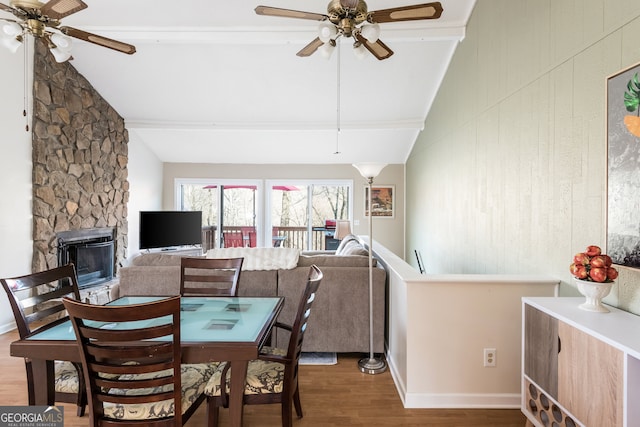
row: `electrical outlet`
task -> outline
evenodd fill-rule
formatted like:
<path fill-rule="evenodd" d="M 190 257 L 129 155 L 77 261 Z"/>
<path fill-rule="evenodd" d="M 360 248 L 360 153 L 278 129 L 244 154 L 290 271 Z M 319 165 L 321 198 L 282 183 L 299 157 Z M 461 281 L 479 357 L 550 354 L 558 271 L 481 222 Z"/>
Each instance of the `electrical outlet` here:
<path fill-rule="evenodd" d="M 484 348 L 484 367 L 496 367 L 497 365 L 497 356 L 496 349 L 494 348 Z"/>

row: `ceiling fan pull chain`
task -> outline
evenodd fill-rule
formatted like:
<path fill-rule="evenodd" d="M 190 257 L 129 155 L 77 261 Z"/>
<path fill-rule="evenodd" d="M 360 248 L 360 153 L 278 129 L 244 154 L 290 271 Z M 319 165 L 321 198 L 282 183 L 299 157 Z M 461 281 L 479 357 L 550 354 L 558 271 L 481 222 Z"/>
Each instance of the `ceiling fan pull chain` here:
<path fill-rule="evenodd" d="M 336 150 L 334 154 L 340 154 L 339 145 L 340 134 L 341 128 L 341 116 L 340 112 L 341 108 L 341 65 L 340 67 L 341 58 L 340 41 L 337 44 L 337 98 L 337 117 L 336 121 L 337 125 L 336 140 Z"/>
<path fill-rule="evenodd" d="M 23 58 L 24 75 L 23 82 L 23 117 L 25 117 L 25 131 L 29 133 L 28 98 L 29 94 L 28 93 L 28 83 L 29 79 L 28 68 L 29 63 L 28 58 L 28 48 L 29 44 L 25 37 L 24 49 L 23 52 L 24 57 Z"/>

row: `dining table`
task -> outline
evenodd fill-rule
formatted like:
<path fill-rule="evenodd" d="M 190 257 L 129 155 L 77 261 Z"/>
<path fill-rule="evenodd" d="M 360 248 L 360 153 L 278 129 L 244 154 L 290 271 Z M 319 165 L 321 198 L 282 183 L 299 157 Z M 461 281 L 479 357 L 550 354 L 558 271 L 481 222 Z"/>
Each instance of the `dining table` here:
<path fill-rule="evenodd" d="M 229 413 L 231 425 L 238 427 L 242 426 L 243 410 L 243 399 L 248 362 L 257 358 L 260 350 L 269 337 L 275 321 L 283 306 L 284 297 L 181 297 L 181 333 L 182 363 L 202 363 L 228 361 L 231 365 L 232 372 L 229 397 Z M 10 343 L 10 356 L 29 358 L 32 362 L 34 377 L 35 405 L 54 405 L 54 360 L 62 360 L 80 362 L 80 353 L 69 317 L 60 319 L 44 329 L 40 329 L 25 338 Z M 167 296 L 124 296 L 107 303 L 107 305 L 124 305 L 144 303 L 161 299 Z"/>

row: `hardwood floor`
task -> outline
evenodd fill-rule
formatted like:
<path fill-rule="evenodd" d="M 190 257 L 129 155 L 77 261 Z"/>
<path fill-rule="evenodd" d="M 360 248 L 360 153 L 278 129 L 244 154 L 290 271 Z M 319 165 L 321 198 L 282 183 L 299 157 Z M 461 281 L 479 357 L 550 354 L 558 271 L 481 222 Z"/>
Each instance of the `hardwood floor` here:
<path fill-rule="evenodd" d="M 468 409 L 455 410 L 435 409 L 407 409 L 403 407 L 389 372 L 373 376 L 360 373 L 356 364 L 361 355 L 339 355 L 338 365 L 329 366 L 301 366 L 300 381 L 304 418 L 300 419 L 294 418 L 294 427 L 394 426 L 465 427 L 524 427 L 526 420 L 519 410 L 498 409 L 494 410 Z M 27 401 L 26 382 L 23 359 L 9 356 L 9 343 L 19 338 L 16 331 L 0 335 L 0 368 L 2 375 L 0 386 L 0 405 L 25 405 Z M 244 425 L 248 427 L 281 427 L 280 405 L 245 406 Z M 62 404 L 65 408 L 65 427 L 88 426 L 88 417 L 78 418 L 75 413 L 75 405 Z M 205 426 L 205 406 L 203 405 L 186 426 Z M 228 425 L 227 412 L 222 410 L 220 419 L 222 427 Z"/>

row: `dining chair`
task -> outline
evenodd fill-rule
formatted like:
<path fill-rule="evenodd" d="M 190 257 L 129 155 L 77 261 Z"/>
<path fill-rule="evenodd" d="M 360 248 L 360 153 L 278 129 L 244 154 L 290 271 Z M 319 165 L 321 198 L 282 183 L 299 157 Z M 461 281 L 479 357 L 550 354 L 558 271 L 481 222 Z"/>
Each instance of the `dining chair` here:
<path fill-rule="evenodd" d="M 280 227 L 274 226 L 272 228 L 272 246 L 275 247 L 281 247 L 282 245 L 283 240 L 280 235 Z"/>
<path fill-rule="evenodd" d="M 299 359 L 301 354 L 303 340 L 310 314 L 323 274 L 317 266 L 311 265 L 304 292 L 299 302 L 296 316 L 293 325 L 287 325 L 276 321 L 275 327 L 289 331 L 289 342 L 286 349 L 263 347 L 257 359 L 249 362 L 243 400 L 244 404 L 266 404 L 281 403 L 282 427 L 292 427 L 292 403 L 295 408 L 298 418 L 303 417 L 298 384 Z M 205 394 L 207 398 L 207 416 L 208 426 L 213 427 L 218 426 L 219 407 L 228 407 L 228 397 L 231 372 L 228 363 L 224 362 L 219 364 L 205 388 Z"/>
<path fill-rule="evenodd" d="M 245 246 L 252 247 L 256 247 L 257 245 L 257 235 L 256 228 L 252 226 L 244 226 L 242 227 L 241 228 L 241 232 L 243 236 Z"/>
<path fill-rule="evenodd" d="M 61 321 L 65 316 L 65 308 L 60 299 L 65 296 L 72 296 L 76 301 L 80 299 L 78 284 L 74 264 L 70 264 L 56 268 L 18 277 L 0 279 L 11 306 L 20 338 L 24 339 L 38 330 L 53 326 Z M 81 365 L 65 361 L 54 361 L 54 379 L 55 401 L 59 402 L 76 403 L 78 416 L 84 416 L 87 399 Z M 25 358 L 29 406 L 35 404 L 34 376 L 31 360 Z"/>
<path fill-rule="evenodd" d="M 231 247 L 244 247 L 244 239 L 242 233 L 238 232 L 223 232 L 223 237 L 224 247 L 228 248 Z"/>
<path fill-rule="evenodd" d="M 182 257 L 181 262 L 180 295 L 185 296 L 237 296 L 239 279 L 244 258 L 200 258 Z"/>
<path fill-rule="evenodd" d="M 164 299 L 141 304 L 123 305 L 94 305 L 63 298 L 76 335 L 86 380 L 89 410 L 90 425 L 94 427 L 109 425 L 128 426 L 150 426 L 159 427 L 182 426 L 204 400 L 203 390 L 212 372 L 206 364 L 181 364 L 180 319 L 180 295 Z"/>

